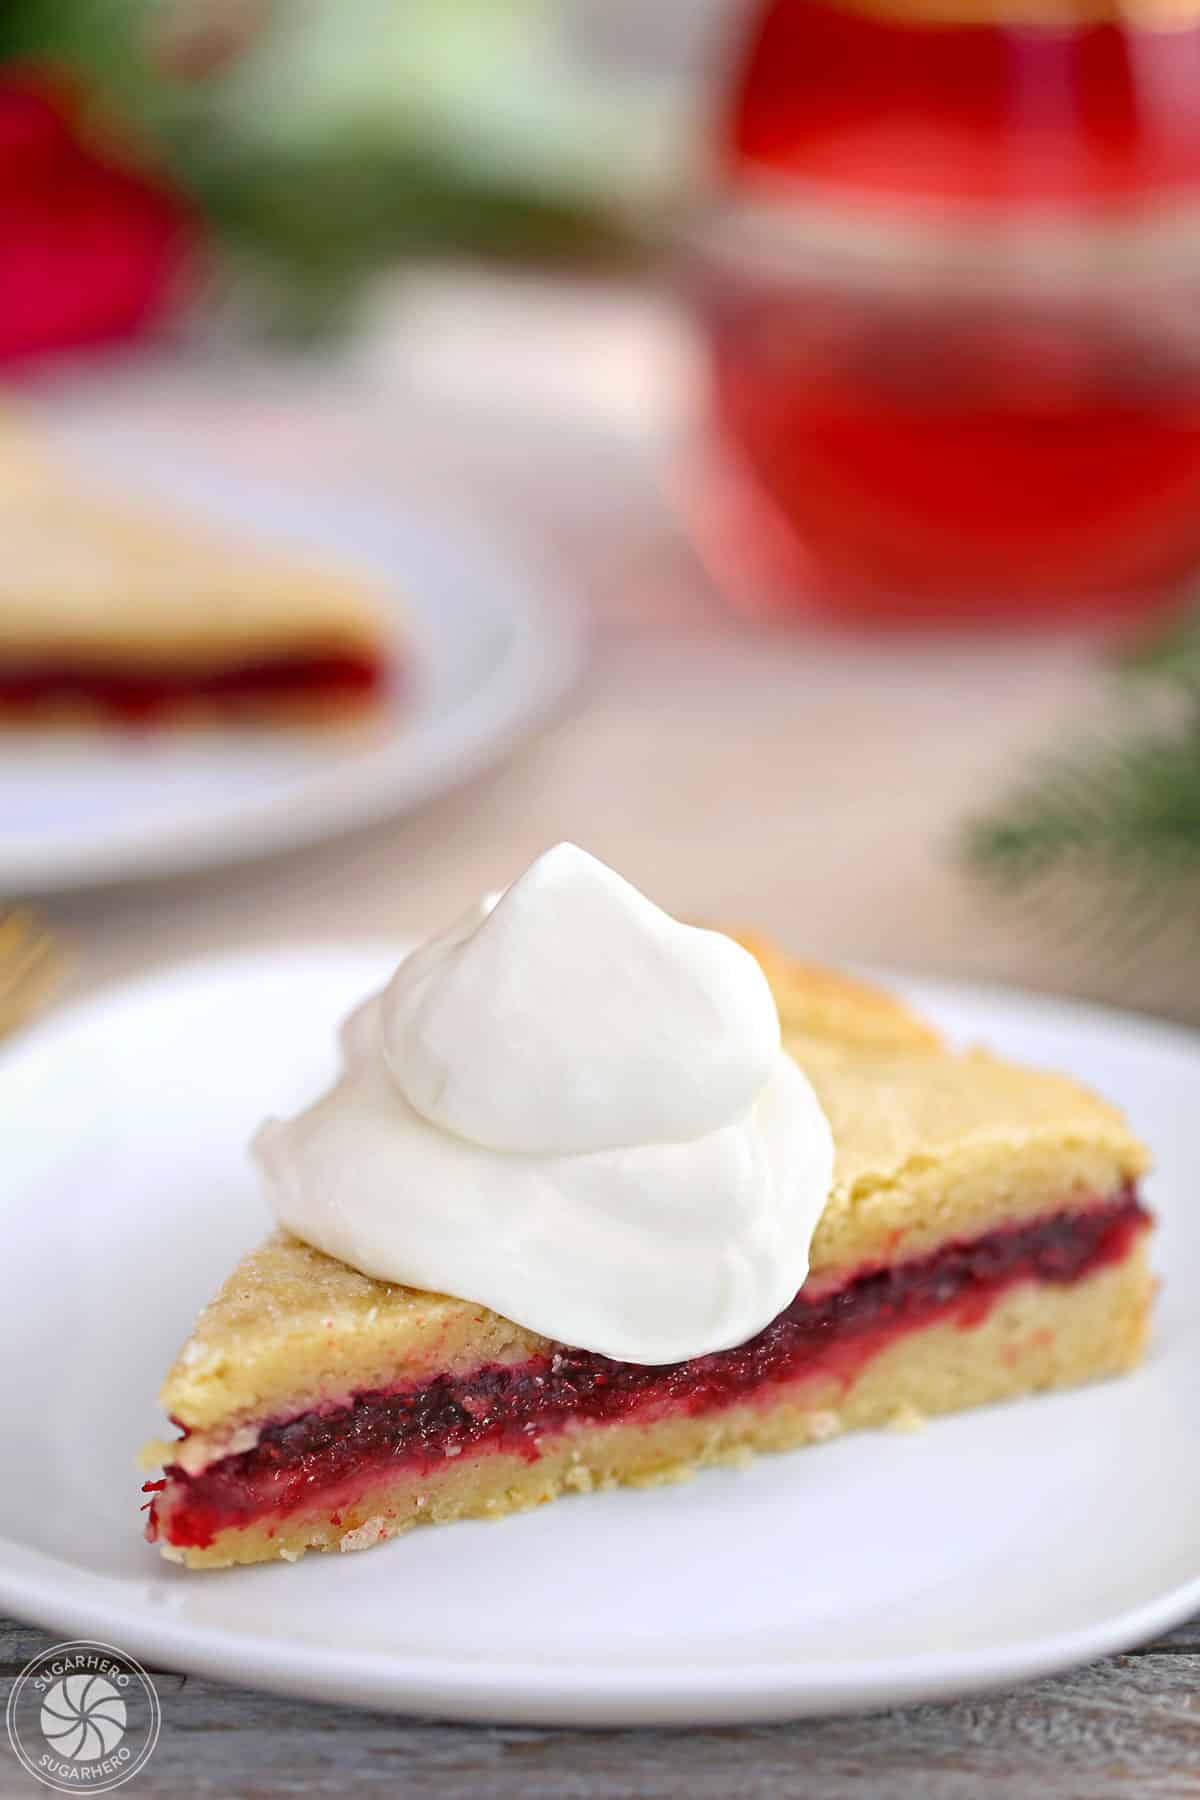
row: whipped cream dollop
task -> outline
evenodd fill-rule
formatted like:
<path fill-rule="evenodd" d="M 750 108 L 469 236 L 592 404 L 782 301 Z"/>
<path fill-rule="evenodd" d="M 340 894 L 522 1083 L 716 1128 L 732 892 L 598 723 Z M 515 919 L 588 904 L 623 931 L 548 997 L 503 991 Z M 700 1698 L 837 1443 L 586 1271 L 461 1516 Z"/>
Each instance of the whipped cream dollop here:
<path fill-rule="evenodd" d="M 254 1148 L 277 1220 L 299 1237 L 369 1275 L 478 1302 L 545 1336 L 623 1360 L 656 1365 L 744 1343 L 788 1305 L 807 1275 L 809 1247 L 833 1180 L 830 1127 L 806 1078 L 782 1049 L 775 1001 L 757 962 L 732 939 L 675 921 L 605 865 L 569 843 L 543 854 L 503 895 L 477 906 L 402 963 L 386 988 L 352 1013 L 342 1029 L 342 1071 L 332 1089 L 294 1119 L 264 1125 Z"/>

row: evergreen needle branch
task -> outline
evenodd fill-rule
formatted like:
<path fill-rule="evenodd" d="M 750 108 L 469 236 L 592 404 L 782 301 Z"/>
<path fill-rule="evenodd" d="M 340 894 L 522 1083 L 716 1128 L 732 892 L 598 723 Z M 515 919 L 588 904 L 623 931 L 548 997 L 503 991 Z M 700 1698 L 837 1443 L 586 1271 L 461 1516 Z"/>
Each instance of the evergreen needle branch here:
<path fill-rule="evenodd" d="M 1146 732 L 1123 743 L 1097 742 L 1046 762 L 992 810 L 969 822 L 963 834 L 963 849 L 969 865 L 996 886 L 1019 890 L 1055 871 L 1094 874 L 1138 889 L 1200 873 L 1200 706 L 1197 702 L 1177 729 Z"/>

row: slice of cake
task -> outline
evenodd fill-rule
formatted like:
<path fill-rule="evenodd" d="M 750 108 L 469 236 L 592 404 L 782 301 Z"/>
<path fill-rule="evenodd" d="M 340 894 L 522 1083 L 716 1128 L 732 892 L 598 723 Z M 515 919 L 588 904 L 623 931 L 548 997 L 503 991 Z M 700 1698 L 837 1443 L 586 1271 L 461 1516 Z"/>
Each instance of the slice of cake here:
<path fill-rule="evenodd" d="M 830 972 L 795 964 L 758 939 L 746 938 L 769 978 L 783 1023 L 783 1044 L 810 1082 L 833 1131 L 835 1174 L 811 1244 L 808 1275 L 792 1301 L 745 1343 L 669 1363 L 622 1360 L 520 1327 L 487 1306 L 374 1278 L 282 1231 L 244 1259 L 202 1316 L 165 1382 L 161 1400 L 183 1437 L 148 1449 L 164 1473 L 150 1488 L 148 1535 L 168 1557 L 198 1568 L 368 1547 L 418 1524 L 507 1514 L 575 1491 L 674 1480 L 705 1464 L 741 1462 L 754 1452 L 787 1450 L 861 1427 L 885 1425 L 1113 1375 L 1134 1365 L 1144 1349 L 1154 1283 L 1147 1260 L 1148 1216 L 1137 1196 L 1147 1157 L 1118 1112 L 1070 1079 L 943 1047 L 932 1028 L 885 994 Z M 676 1267 L 669 1258 L 660 1269 L 665 1307 Z"/>
<path fill-rule="evenodd" d="M 5 549 L 0 571 L 0 723 L 36 721 L 312 721 L 357 715 L 377 700 L 384 686 L 388 656 L 383 609 L 362 583 L 227 541 L 220 536 L 78 490 L 17 433 L 0 434 L 0 523 Z"/>

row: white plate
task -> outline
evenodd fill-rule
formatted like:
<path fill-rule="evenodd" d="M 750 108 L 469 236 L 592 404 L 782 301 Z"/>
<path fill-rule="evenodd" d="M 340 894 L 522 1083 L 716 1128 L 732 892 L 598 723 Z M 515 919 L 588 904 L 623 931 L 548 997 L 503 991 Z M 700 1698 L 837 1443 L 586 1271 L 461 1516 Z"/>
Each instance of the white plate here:
<path fill-rule="evenodd" d="M 569 689 L 582 667 L 586 638 L 580 606 L 533 559 L 462 518 L 395 505 L 384 512 L 225 474 L 208 466 L 153 453 L 153 446 L 122 434 L 75 431 L 68 444 L 82 463 L 101 463 L 111 485 L 117 473 L 142 496 L 152 491 L 177 512 L 219 522 L 241 541 L 315 555 L 333 568 L 365 573 L 395 606 L 402 671 L 378 719 L 358 729 L 306 731 L 153 731 L 18 729 L 0 733 L 0 893 L 46 891 L 163 874 L 248 858 L 323 838 L 411 808 L 470 776 L 511 748 Z"/>
<path fill-rule="evenodd" d="M 457 1717 L 555 1723 L 716 1723 L 861 1708 L 939 1697 L 1038 1675 L 1143 1640 L 1200 1608 L 1200 1047 L 1192 1036 L 1150 1022 L 1032 998 L 921 985 L 910 991 L 952 1030 L 1095 1080 L 1124 1103 L 1160 1158 L 1151 1196 L 1162 1222 L 1158 1253 L 1167 1275 L 1149 1364 L 1122 1381 L 944 1420 L 913 1436 L 867 1434 L 664 1490 L 591 1495 L 505 1521 L 421 1531 L 366 1555 L 204 1575 L 168 1566 L 138 1538 L 136 1448 L 159 1428 L 154 1390 L 195 1311 L 264 1223 L 242 1144 L 264 1112 L 298 1103 L 331 1072 L 333 1021 L 392 964 L 395 952 L 311 952 L 201 963 L 114 993 L 50 1022 L 0 1060 L 7 1204 L 0 1428 L 7 1477 L 0 1485 L 0 1606 L 57 1632 L 89 1636 L 186 1671 L 318 1697 Z"/>

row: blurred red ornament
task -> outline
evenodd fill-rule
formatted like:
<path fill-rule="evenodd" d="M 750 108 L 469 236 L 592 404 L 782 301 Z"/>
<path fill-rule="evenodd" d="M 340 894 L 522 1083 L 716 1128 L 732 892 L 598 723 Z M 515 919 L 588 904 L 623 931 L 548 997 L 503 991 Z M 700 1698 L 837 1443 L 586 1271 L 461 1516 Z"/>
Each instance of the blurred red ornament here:
<path fill-rule="evenodd" d="M 166 310 L 193 236 L 192 217 L 184 200 L 107 146 L 100 148 L 77 130 L 75 99 L 67 83 L 37 70 L 0 68 L 0 361 L 15 362 L 47 352 L 127 337 L 153 324 Z"/>
<path fill-rule="evenodd" d="M 1145 605 L 1171 594 L 1200 564 L 1200 2 L 1183 0 L 772 0 L 757 7 L 714 150 L 714 209 L 695 236 L 697 290 L 709 348 L 712 434 L 696 515 L 724 586 L 747 608 L 768 613 L 812 609 L 865 618 L 1006 616 Z"/>

